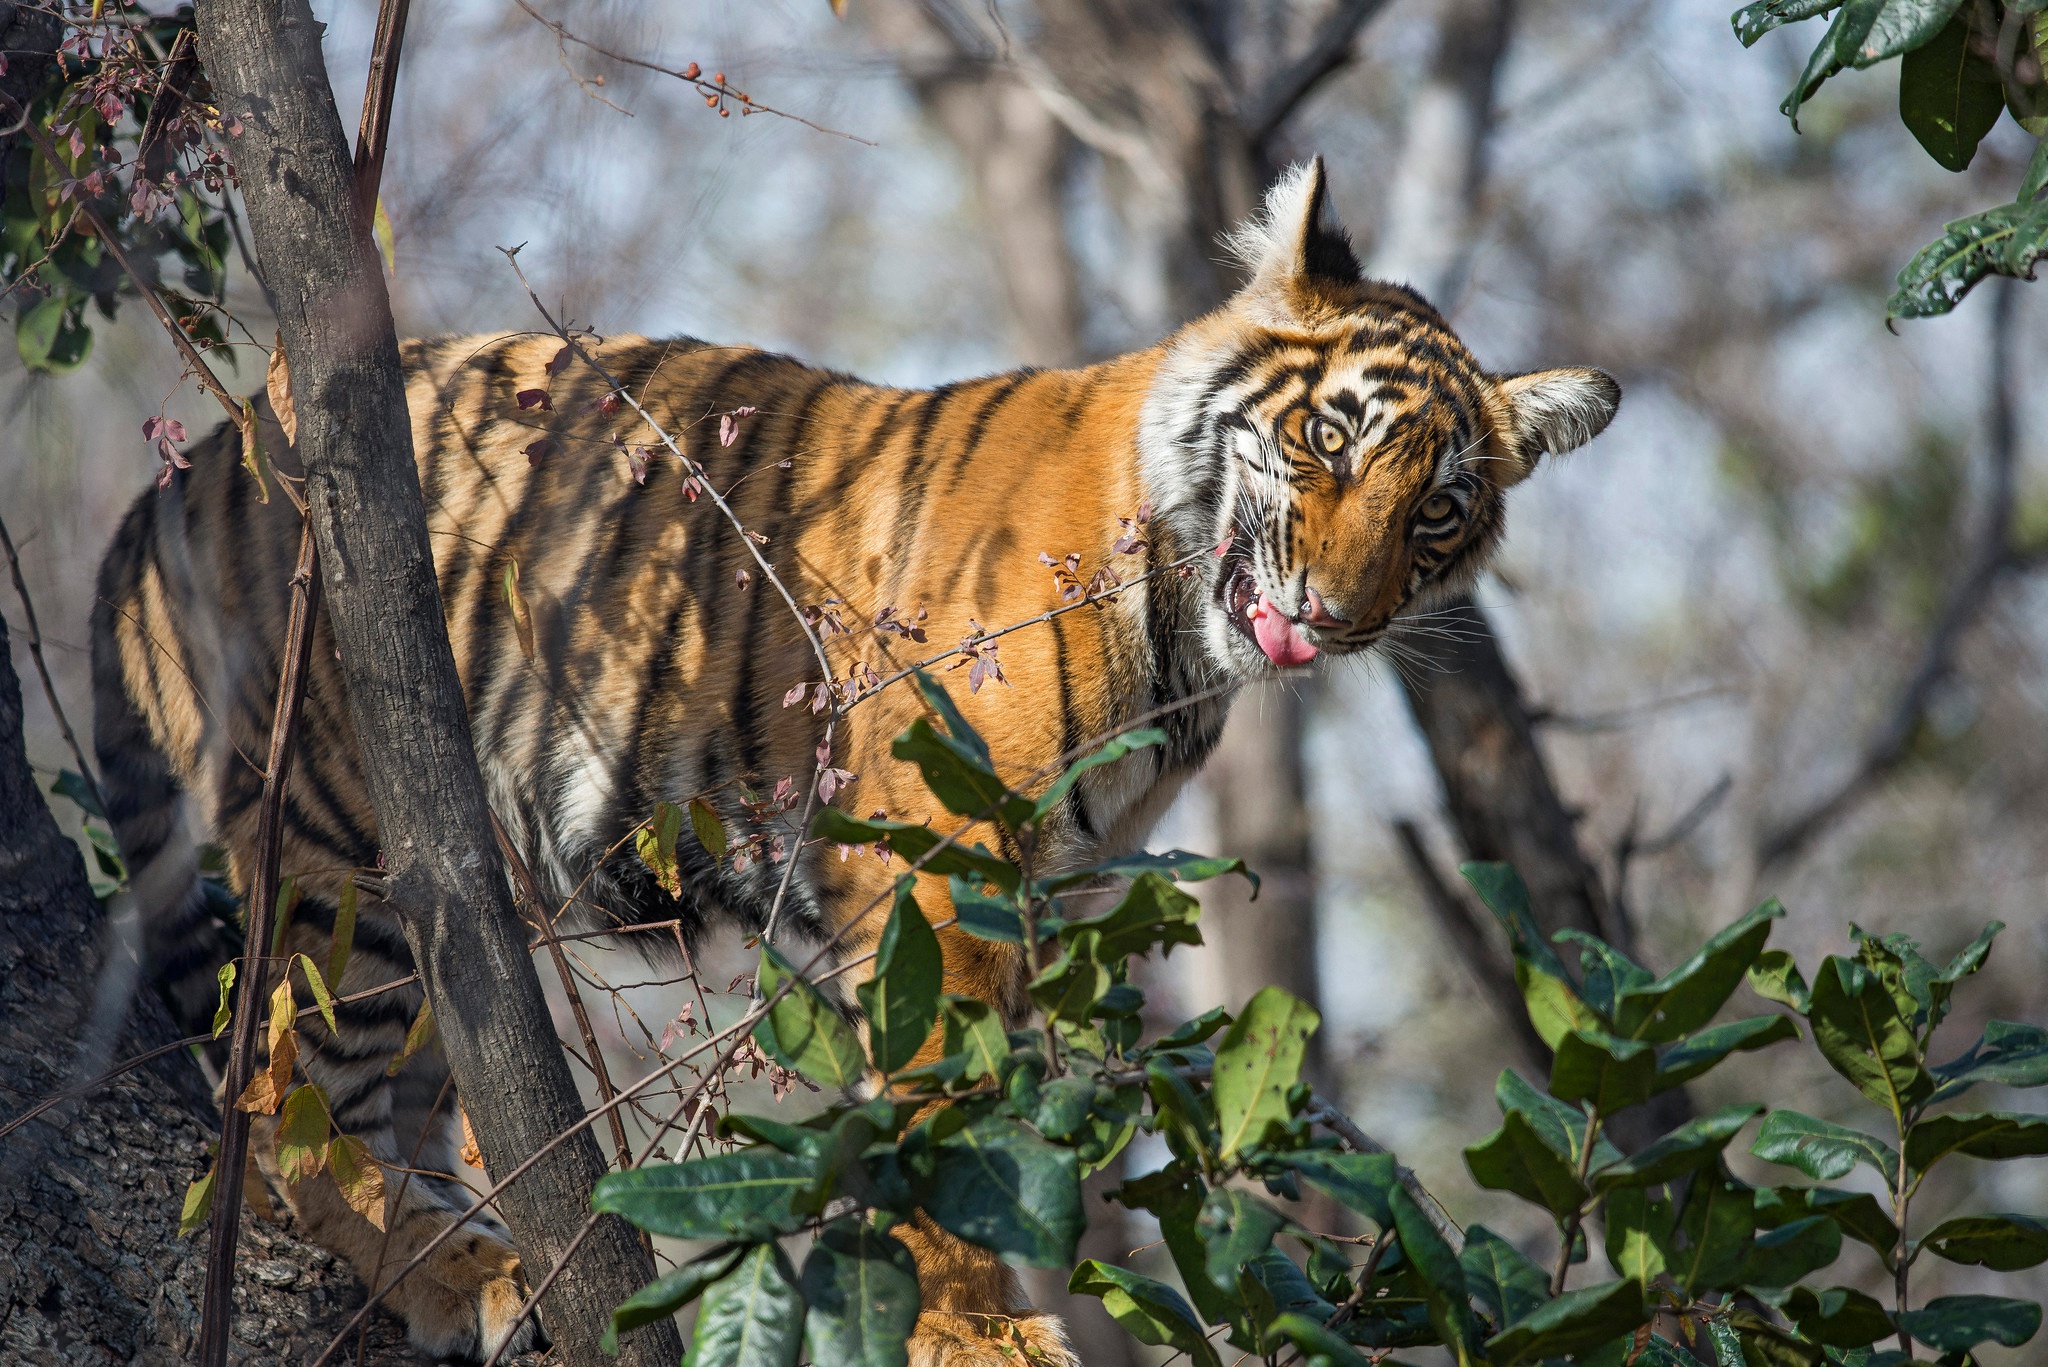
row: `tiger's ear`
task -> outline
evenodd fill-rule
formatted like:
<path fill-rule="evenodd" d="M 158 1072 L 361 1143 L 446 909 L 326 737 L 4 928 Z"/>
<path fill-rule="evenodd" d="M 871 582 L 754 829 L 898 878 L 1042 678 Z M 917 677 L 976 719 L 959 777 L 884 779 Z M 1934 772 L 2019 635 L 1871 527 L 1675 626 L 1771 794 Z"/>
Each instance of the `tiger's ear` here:
<path fill-rule="evenodd" d="M 1285 173 L 1267 193 L 1261 210 L 1227 238 L 1227 244 L 1251 277 L 1246 292 L 1273 292 L 1301 283 L 1357 284 L 1363 273 L 1345 230 L 1328 217 L 1324 162 L 1318 157 Z"/>
<path fill-rule="evenodd" d="M 1609 375 L 1597 369 L 1573 367 L 1501 377 L 1497 383 L 1510 412 L 1508 435 L 1525 475 L 1544 454 L 1559 455 L 1587 444 L 1609 424 L 1621 400 L 1621 388 Z"/>

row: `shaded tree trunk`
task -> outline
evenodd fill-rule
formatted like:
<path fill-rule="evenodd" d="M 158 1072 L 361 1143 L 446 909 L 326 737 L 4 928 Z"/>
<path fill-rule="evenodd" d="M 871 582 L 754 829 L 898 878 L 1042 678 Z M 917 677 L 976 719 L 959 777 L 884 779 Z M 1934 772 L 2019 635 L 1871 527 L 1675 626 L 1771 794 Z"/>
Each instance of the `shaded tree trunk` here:
<path fill-rule="evenodd" d="M 197 10 L 202 58 L 225 112 L 243 126 L 235 152 L 254 243 L 273 291 L 293 385 L 298 431 L 326 595 L 390 886 L 487 1170 L 505 1175 L 585 1117 L 533 970 L 496 846 L 436 583 L 388 299 L 319 48 L 321 30 L 303 0 L 202 0 Z M 536 1281 L 565 1257 L 605 1163 L 590 1131 L 580 1128 L 501 1195 L 499 1205 Z M 569 1361 L 593 1361 L 611 1309 L 654 1274 L 649 1253 L 623 1222 L 607 1216 L 542 1301 L 550 1331 Z M 627 1362 L 674 1361 L 681 1349 L 675 1328 L 663 1322 L 635 1335 L 621 1349 Z"/>
<path fill-rule="evenodd" d="M 215 1110 L 191 1055 L 178 1049 L 76 1099 L 46 1111 L 0 1140 L 0 1367 L 169 1367 L 187 1361 L 198 1330 L 207 1243 L 176 1235 L 185 1188 L 208 1169 Z M 23 748 L 21 694 L 0 621 L 0 1092 L 7 1100 L 1 1125 L 44 1097 L 86 1081 L 108 1055 L 122 1061 L 175 1040 L 171 1019 L 153 994 L 101 993 L 109 971 L 131 983 L 118 960 L 133 955 L 91 893 L 78 848 L 61 833 L 34 782 Z M 289 1364 L 310 1361 L 360 1305 L 365 1293 L 348 1267 L 280 1225 L 245 1209 L 229 1333 L 241 1360 Z M 391 1367 L 429 1362 L 411 1350 L 397 1321 L 379 1314 L 368 1326 L 366 1363 Z"/>

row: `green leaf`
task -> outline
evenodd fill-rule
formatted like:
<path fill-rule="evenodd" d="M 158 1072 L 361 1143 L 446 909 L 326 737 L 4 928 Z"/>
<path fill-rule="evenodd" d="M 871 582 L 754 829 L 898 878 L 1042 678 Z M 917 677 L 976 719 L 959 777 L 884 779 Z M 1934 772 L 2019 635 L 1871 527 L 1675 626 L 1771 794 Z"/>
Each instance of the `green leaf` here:
<path fill-rule="evenodd" d="M 1153 872 L 1178 882 L 1202 881 L 1232 873 L 1240 874 L 1250 883 L 1255 899 L 1260 879 L 1241 859 L 1198 855 L 1177 849 L 1159 853 L 1143 852 L 1119 857 L 1037 880 L 1034 885 L 1045 895 L 1104 878 L 1134 878 L 1142 873 Z"/>
<path fill-rule="evenodd" d="M 951 813 L 977 819 L 995 818 L 1012 831 L 1034 818 L 1031 800 L 1012 790 L 995 772 L 985 747 L 966 743 L 936 730 L 927 720 L 918 717 L 890 746 L 894 758 L 918 764 L 927 788 Z"/>
<path fill-rule="evenodd" d="M 1094 917 L 1076 919 L 1059 926 L 1058 937 L 1063 944 L 1072 944 L 1092 932 L 1100 936 L 1097 956 L 1106 961 L 1132 954 L 1146 953 L 1155 946 L 1196 945 L 1202 943 L 1196 922 L 1200 914 L 1199 902 L 1156 871 L 1139 874 L 1113 909 Z"/>
<path fill-rule="evenodd" d="M 944 968 L 939 943 L 913 896 L 913 879 L 906 876 L 896 886 L 895 902 L 878 946 L 874 976 L 854 989 L 868 1020 L 868 1040 L 876 1068 L 890 1074 L 907 1065 L 929 1037 L 938 1015 Z"/>
<path fill-rule="evenodd" d="M 1269 1204 L 1235 1187 L 1212 1188 L 1202 1203 L 1195 1227 L 1205 1246 L 1205 1269 L 1213 1285 L 1225 1291 L 1236 1287 L 1239 1270 L 1271 1246 L 1273 1237 L 1287 1224 L 1284 1216 Z"/>
<path fill-rule="evenodd" d="M 1953 989 L 1963 978 L 1974 975 L 1983 967 L 1996 936 L 2005 928 L 2003 922 L 1993 921 L 1988 923 L 1978 937 L 1951 959 L 1950 964 L 1926 982 L 1926 1016 L 1928 1029 L 1939 1025 L 1947 1014 Z"/>
<path fill-rule="evenodd" d="M 1554 1050 L 1560 1047 L 1562 1040 L 1576 1028 L 1606 1032 L 1611 1023 L 1582 998 L 1568 979 L 1548 973 L 1533 961 L 1517 954 L 1515 974 L 1532 1027 L 1547 1046 Z"/>
<path fill-rule="evenodd" d="M 1005 895 L 988 893 L 980 879 L 954 874 L 949 880 L 951 900 L 959 929 L 978 938 L 1001 943 L 1021 944 L 1025 941 L 1023 919 L 1014 901 Z"/>
<path fill-rule="evenodd" d="M 1869 1295 L 1851 1288 L 1835 1287 L 1817 1292 L 1805 1287 L 1795 1287 L 1784 1302 L 1782 1311 L 1808 1340 L 1831 1347 L 1846 1349 L 1865 1347 L 1894 1333 L 1892 1321 L 1882 1305 Z"/>
<path fill-rule="evenodd" d="M 1839 1257 L 1843 1235 L 1840 1226 L 1826 1216 L 1816 1215 L 1789 1222 L 1756 1235 L 1750 1252 L 1735 1280 L 1743 1286 L 1788 1287 L 1815 1271 L 1829 1265 Z"/>
<path fill-rule="evenodd" d="M 979 844 L 965 845 L 956 841 L 939 848 L 947 838 L 941 833 L 921 824 L 855 818 L 837 807 L 822 807 L 812 822 L 811 837 L 846 844 L 884 843 L 890 850 L 935 876 L 966 875 L 979 878 L 1010 891 L 1018 888 L 1020 876 L 1015 866 L 996 856 Z"/>
<path fill-rule="evenodd" d="M 324 1166 L 332 1123 L 326 1094 L 319 1085 L 309 1084 L 294 1089 L 284 1100 L 275 1137 L 277 1164 L 288 1182 L 302 1181 L 316 1175 Z"/>
<path fill-rule="evenodd" d="M 62 294 L 54 294 L 21 313 L 17 321 L 17 349 L 24 365 L 28 370 L 56 374 L 67 374 L 79 368 L 92 352 L 93 334 L 83 320 L 82 308 L 72 308 L 73 301 Z"/>
<path fill-rule="evenodd" d="M 1930 1117 L 1917 1123 L 1907 1132 L 1905 1154 L 1909 1169 L 1922 1173 L 1946 1156 L 1958 1152 L 1976 1158 L 1999 1160 L 2048 1154 L 2048 1117 L 2019 1115 L 2008 1113 L 1956 1113 Z"/>
<path fill-rule="evenodd" d="M 913 684 L 926 704 L 937 714 L 946 727 L 950 739 L 957 743 L 970 760 L 981 767 L 992 770 L 993 766 L 986 742 L 965 718 L 942 685 L 923 669 L 913 670 Z"/>
<path fill-rule="evenodd" d="M 183 1203 L 178 1230 L 179 1238 L 189 1236 L 206 1223 L 214 1200 L 218 1170 L 217 1157 L 204 1174 L 189 1185 Z"/>
<path fill-rule="evenodd" d="M 1605 1204 L 1605 1243 L 1610 1262 L 1617 1271 L 1647 1286 L 1668 1267 L 1673 1233 L 1676 1229 L 1677 1213 L 1668 1201 L 1650 1196 L 1643 1188 L 1621 1187 L 1608 1194 Z"/>
<path fill-rule="evenodd" d="M 1276 1156 L 1278 1161 L 1351 1210 L 1365 1216 L 1383 1231 L 1393 1223 L 1387 1194 L 1398 1183 L 1397 1164 L 1392 1154 L 1370 1154 L 1305 1148 Z"/>
<path fill-rule="evenodd" d="M 1759 1050 L 1779 1041 L 1798 1038 L 1798 1029 L 1789 1016 L 1768 1015 L 1745 1019 L 1707 1028 L 1660 1049 L 1651 1088 L 1653 1095 L 1685 1083 L 1709 1071 L 1733 1052 Z"/>
<path fill-rule="evenodd" d="M 757 986 L 763 999 L 775 1001 L 754 1029 L 754 1039 L 771 1057 L 820 1084 L 850 1091 L 863 1081 L 868 1060 L 851 1026 L 769 942 L 764 942 Z M 777 999 L 774 995 L 787 983 L 789 990 Z"/>
<path fill-rule="evenodd" d="M 1777 1110 L 1767 1116 L 1749 1152 L 1766 1161 L 1795 1167 L 1813 1179 L 1824 1181 L 1846 1176 L 1858 1162 L 1869 1164 L 1888 1184 L 1896 1181 L 1898 1154 L 1881 1140 L 1849 1128 L 1789 1110 Z"/>
<path fill-rule="evenodd" d="M 804 1340 L 811 1362 L 836 1367 L 907 1367 L 908 1347 L 921 1305 L 915 1262 L 906 1245 L 856 1215 L 833 1221 L 822 1229 L 804 1264 L 800 1285 L 807 1312 L 804 1322 Z"/>
<path fill-rule="evenodd" d="M 1287 1094 L 1299 1080 L 1307 1042 L 1321 1021 L 1314 1008 L 1275 985 L 1261 989 L 1234 1021 L 1217 1047 L 1211 1087 L 1221 1139 L 1220 1156 L 1227 1158 L 1245 1146 L 1261 1142 L 1270 1125 L 1283 1125 L 1291 1115 Z"/>
<path fill-rule="evenodd" d="M 1509 933 L 1512 950 L 1518 959 L 1526 959 L 1539 971 L 1570 986 L 1571 978 L 1563 963 L 1545 941 L 1532 913 L 1526 886 L 1511 866 L 1505 863 L 1467 862 L 1459 870 Z"/>
<path fill-rule="evenodd" d="M 1487 1361 L 1500 1367 L 1546 1358 L 1560 1357 L 1594 1347 L 1629 1332 L 1648 1320 L 1641 1283 L 1629 1278 L 1561 1295 L 1486 1342 Z"/>
<path fill-rule="evenodd" d="M 2048 253 L 2048 201 L 2037 200 L 1999 206 L 1947 223 L 1941 237 L 1918 252 L 1898 274 L 1895 290 L 1886 303 L 1887 317 L 1924 317 L 1947 313 L 1987 274 L 2000 274 L 2017 278 L 2029 278 L 2037 260 Z"/>
<path fill-rule="evenodd" d="M 231 960 L 220 965 L 217 970 L 218 998 L 216 1010 L 212 1020 L 211 1037 L 217 1041 L 230 1022 L 232 1009 L 231 998 L 237 971 L 237 961 Z"/>
<path fill-rule="evenodd" d="M 1178 1163 L 1124 1183 L 1117 1191 L 1117 1199 L 1128 1208 L 1146 1210 L 1156 1218 L 1176 1270 L 1200 1316 L 1208 1323 L 1223 1323 L 1234 1319 L 1241 1313 L 1233 1298 L 1211 1286 L 1206 1274 L 1206 1252 L 1194 1226 L 1205 1189 L 1193 1165 Z"/>
<path fill-rule="evenodd" d="M 1033 806 L 1031 820 L 1040 821 L 1057 806 L 1086 772 L 1121 759 L 1135 750 L 1167 743 L 1167 735 L 1162 729 L 1148 727 L 1130 731 L 1113 738 L 1100 748 L 1070 765 Z"/>
<path fill-rule="evenodd" d="M 1052 1140 L 1067 1140 L 1086 1123 L 1094 1100 L 1095 1086 L 1093 1079 L 1080 1076 L 1067 1076 L 1049 1081 L 1039 1089 L 1036 1105 L 1031 1108 L 1028 1118 L 1041 1134 Z"/>
<path fill-rule="evenodd" d="M 1791 1007 L 1802 1016 L 1810 1011 L 1810 990 L 1790 953 L 1782 950 L 1764 950 L 1746 974 L 1749 985 L 1759 996 Z"/>
<path fill-rule="evenodd" d="M 1100 1297 L 1109 1315 L 1136 1340 L 1147 1344 L 1172 1347 L 1188 1355 L 1196 1367 L 1220 1367 L 1220 1362 L 1196 1314 L 1180 1294 L 1163 1283 L 1119 1267 L 1088 1258 L 1076 1268 L 1066 1288 L 1072 1294 Z"/>
<path fill-rule="evenodd" d="M 1548 1274 L 1509 1242 L 1480 1223 L 1466 1229 L 1465 1246 L 1458 1258 L 1471 1294 L 1489 1311 L 1496 1323 L 1506 1326 L 1527 1318 L 1550 1299 Z"/>
<path fill-rule="evenodd" d="M 1653 1186 L 1689 1173 L 1716 1160 L 1738 1132 L 1764 1108 L 1758 1103 L 1738 1103 L 1685 1123 L 1633 1155 L 1595 1171 L 1591 1178 L 1593 1190 L 1599 1194 L 1620 1186 Z"/>
<path fill-rule="evenodd" d="M 1772 898 L 1709 939 L 1700 949 L 1668 973 L 1647 984 L 1626 989 L 1617 995 L 1614 1018 L 1617 1035 L 1660 1043 L 1672 1041 L 1707 1024 L 1717 1014 L 1759 956 L 1770 933 L 1770 922 L 1785 915 L 1782 905 Z"/>
<path fill-rule="evenodd" d="M 929 1141 L 927 1130 L 914 1131 L 903 1152 L 919 1206 L 942 1227 L 962 1239 L 1037 1267 L 1071 1267 L 1075 1244 L 1085 1227 L 1078 1176 L 1078 1161 L 1073 1151 L 1049 1144 L 1011 1120 L 990 1115 L 938 1141 Z"/>
<path fill-rule="evenodd" d="M 1940 33 L 1961 4 L 1961 0 L 1887 0 L 1854 54 L 1852 64 L 1860 70 L 1920 48 Z"/>
<path fill-rule="evenodd" d="M 1847 0 L 1811 54 L 1797 82 L 1780 107 L 1782 112 L 1792 119 L 1796 132 L 1798 111 L 1826 80 L 1841 70 L 1854 55 L 1886 0 Z"/>
<path fill-rule="evenodd" d="M 103 821 L 109 820 L 99 801 L 92 783 L 76 771 L 61 768 L 58 778 L 52 785 L 50 790 L 53 794 L 66 797 L 88 815 Z"/>
<path fill-rule="evenodd" d="M 2048 1084 L 2048 1031 L 2033 1025 L 1994 1020 L 1988 1023 L 1983 1036 L 1963 1057 L 1931 1070 L 1940 1083 L 1931 1100 L 1943 1102 L 1980 1083 L 1988 1082 L 2016 1088 L 2029 1088 Z"/>
<path fill-rule="evenodd" d="M 730 1272 L 704 1290 L 687 1361 L 695 1367 L 794 1367 L 802 1344 L 805 1306 L 789 1261 L 776 1243 L 759 1243 L 746 1250 Z"/>
<path fill-rule="evenodd" d="M 680 1265 L 638 1290 L 612 1312 L 611 1324 L 600 1342 L 600 1348 L 609 1355 L 616 1355 L 618 1334 L 666 1318 L 701 1294 L 706 1286 L 728 1274 L 746 1250 L 740 1245 L 723 1245 L 698 1258 Z"/>
<path fill-rule="evenodd" d="M 1898 1119 L 1929 1097 L 1935 1083 L 1923 1064 L 1914 1032 L 1881 982 L 1863 966 L 1840 956 L 1830 956 L 1822 965 L 1813 985 L 1809 1018 L 1816 1046 L 1831 1065 L 1868 1097 Z"/>
<path fill-rule="evenodd" d="M 1728 1315 L 1727 1322 L 1736 1332 L 1748 1367 L 1819 1367 L 1825 1360 L 1822 1349 L 1802 1339 L 1798 1339 L 1753 1312 L 1738 1309 Z"/>
<path fill-rule="evenodd" d="M 2015 201 L 2024 204 L 2034 200 L 2048 183 L 2048 138 L 2043 138 L 2038 142 L 2023 176 Z"/>
<path fill-rule="evenodd" d="M 1550 1081 L 1550 1093 L 1562 1101 L 1586 1101 L 1606 1115 L 1649 1099 L 1658 1061 L 1652 1044 L 1622 1039 L 1595 1028 L 1581 1027 L 1562 1036 L 1556 1046 Z"/>
<path fill-rule="evenodd" d="M 1920 1240 L 1920 1247 L 1954 1263 L 1985 1266 L 1996 1271 L 2015 1271 L 2035 1266 L 2048 1259 L 2048 1223 L 2021 1214 L 1956 1217 L 1943 1222 Z"/>
<path fill-rule="evenodd" d="M 1840 4 L 1842 0 L 1755 0 L 1731 15 L 1731 23 L 1743 47 L 1751 47 L 1766 33 L 1784 25 L 1822 15 Z"/>
<path fill-rule="evenodd" d="M 649 1232 L 674 1238 L 755 1241 L 795 1232 L 806 1220 L 791 1204 L 816 1178 L 816 1163 L 810 1158 L 762 1148 L 750 1148 L 676 1164 L 657 1164 L 605 1174 L 596 1184 L 590 1201 L 594 1211 L 616 1213 Z"/>
<path fill-rule="evenodd" d="M 2014 1348 L 2030 1340 L 2040 1328 L 2042 1310 L 2035 1302 L 1984 1295 L 1960 1295 L 1935 1298 L 1918 1310 L 1902 1311 L 1892 1316 L 1900 1330 L 1943 1353 L 1965 1352 L 1986 1341 Z"/>
<path fill-rule="evenodd" d="M 1669 1272 L 1689 1297 L 1696 1298 L 1706 1291 L 1734 1287 L 1751 1250 L 1754 1232 L 1754 1191 L 1731 1176 L 1718 1160 L 1693 1178 L 1679 1216 L 1678 1229 L 1686 1242 L 1685 1250 L 1669 1260 Z"/>
<path fill-rule="evenodd" d="M 679 867 L 675 855 L 675 845 L 681 826 L 681 811 L 673 804 L 664 801 L 658 803 L 651 818 L 635 832 L 634 839 L 636 853 L 653 876 L 657 885 L 672 897 L 680 897 L 682 891 Z"/>
<path fill-rule="evenodd" d="M 948 995 L 944 1000 L 945 1036 L 944 1047 L 948 1055 L 964 1054 L 969 1062 L 962 1076 L 965 1080 L 999 1076 L 1002 1064 L 1010 1055 L 1009 1040 L 1000 1017 L 991 1005 L 976 998 Z"/>
<path fill-rule="evenodd" d="M 1269 1341 L 1280 1339 L 1292 1344 L 1308 1364 L 1328 1363 L 1332 1367 L 1369 1367 L 1368 1359 L 1341 1336 L 1321 1323 L 1297 1312 L 1283 1312 L 1274 1318 L 1267 1327 Z"/>
<path fill-rule="evenodd" d="M 2004 111 L 2003 93 L 1995 79 L 1981 79 L 1969 51 L 1970 26 L 1962 17 L 1954 17 L 1928 42 L 1903 56 L 1900 73 L 1899 110 L 1901 119 L 1932 158 L 1946 169 L 1959 172 L 1968 167 L 1979 144 Z"/>
<path fill-rule="evenodd" d="M 1776 1228 L 1810 1215 L 1826 1215 L 1848 1235 L 1870 1246 L 1889 1267 L 1898 1239 L 1898 1229 L 1874 1195 L 1822 1187 L 1787 1186 L 1757 1190 L 1755 1201 L 1756 1221 L 1762 1229 Z"/>
<path fill-rule="evenodd" d="M 690 799 L 688 810 L 692 830 L 698 840 L 715 861 L 723 857 L 729 847 L 729 839 L 724 825 L 713 807 L 702 797 Z"/>
<path fill-rule="evenodd" d="M 338 1038 L 339 1030 L 328 985 L 317 965 L 306 955 L 301 953 L 294 956 L 304 975 L 319 1011 L 331 1034 Z"/>
<path fill-rule="evenodd" d="M 1467 1165 L 1475 1180 L 1485 1188 L 1507 1191 L 1539 1204 L 1561 1219 L 1581 1207 L 1588 1198 L 1588 1190 L 1578 1177 L 1574 1165 L 1547 1144 L 1524 1112 L 1510 1112 L 1494 1135 L 1463 1150 Z"/>
<path fill-rule="evenodd" d="M 1620 992 L 1650 984 L 1654 975 L 1596 936 L 1576 929 L 1568 928 L 1558 932 L 1554 938 L 1557 943 L 1575 943 L 1581 948 L 1582 993 L 1586 1001 L 1602 1014 L 1611 1017 Z"/>
<path fill-rule="evenodd" d="M 1153 1044 L 1152 1049 L 1159 1052 L 1186 1048 L 1203 1043 L 1219 1030 L 1227 1027 L 1234 1018 L 1223 1008 L 1217 1007 L 1181 1024 Z"/>
<path fill-rule="evenodd" d="M 1478 1358 L 1481 1330 L 1469 1304 L 1469 1290 L 1458 1258 L 1404 1188 L 1397 1185 L 1389 1192 L 1389 1206 L 1405 1260 L 1424 1283 L 1430 1322 L 1455 1359 L 1461 1363 Z"/>

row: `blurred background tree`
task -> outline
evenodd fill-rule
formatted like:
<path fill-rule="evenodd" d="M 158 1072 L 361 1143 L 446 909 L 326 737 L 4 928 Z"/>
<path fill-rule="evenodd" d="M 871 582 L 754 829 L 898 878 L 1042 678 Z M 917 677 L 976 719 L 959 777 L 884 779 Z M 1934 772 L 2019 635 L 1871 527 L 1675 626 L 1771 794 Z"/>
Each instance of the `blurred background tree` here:
<path fill-rule="evenodd" d="M 1480 1076 L 1537 1061 L 1499 987 L 1507 968 L 1442 870 L 1461 857 L 1512 858 L 1530 878 L 1545 925 L 1593 927 L 1656 965 L 1772 891 L 1793 911 L 1780 935 L 1803 958 L 1832 943 L 1845 916 L 1952 953 L 1992 916 L 2013 926 L 1971 1010 L 2022 1021 L 2048 1016 L 2039 955 L 2048 949 L 2048 599 L 2033 569 L 2048 546 L 2048 403 L 2032 378 L 2048 322 L 2025 286 L 1994 279 L 1954 315 L 1884 328 L 1895 273 L 1951 221 L 2013 199 L 2037 144 L 2010 116 L 1990 127 L 1960 173 L 1932 161 L 1900 116 L 1898 62 L 1828 79 L 1789 125 L 1776 106 L 1806 66 L 1819 25 L 1771 30 L 1745 51 L 1722 0 L 1216 0 L 856 1 L 844 24 L 808 0 L 714 0 L 664 7 L 562 0 L 533 8 L 605 51 L 721 69 L 742 89 L 877 144 L 870 147 L 770 117 L 718 122 L 677 82 L 563 38 L 517 7 L 464 0 L 416 13 L 384 185 L 399 328 L 409 335 L 530 325 L 495 244 L 517 244 L 543 292 L 595 327 L 756 342 L 893 383 L 929 383 L 1020 363 L 1065 364 L 1148 343 L 1231 286 L 1213 235 L 1247 208 L 1271 169 L 1315 152 L 1328 158 L 1337 208 L 1375 270 L 1422 287 L 1491 367 L 1594 363 L 1618 375 L 1630 397 L 1605 439 L 1518 490 L 1508 547 L 1467 614 L 1435 620 L 1375 659 L 1246 698 L 1208 784 L 1173 814 L 1159 841 L 1243 854 L 1269 875 L 1258 904 L 1214 906 L 1211 950 L 1173 962 L 1183 1015 L 1278 981 L 1325 1011 L 1317 1076 L 1471 1219 L 1526 1219 L 1471 1187 L 1454 1145 L 1492 1122 Z M 0 362 L 1 488 L 62 696 L 83 716 L 92 567 L 121 510 L 157 469 L 138 424 L 159 409 L 193 426 L 218 420 L 144 313 L 124 310 L 64 378 Z M 339 100 L 364 64 L 375 6 L 321 4 Z M 270 329 L 260 287 L 201 224 L 219 295 L 258 338 Z M 1966 1168 L 1983 1209 L 2035 1209 L 2034 1175 Z M 53 778 L 69 754 L 32 689 L 28 753 Z M 1846 1087 L 1816 1071 L 1813 1112 L 1852 1105 Z M 223 377 L 256 385 L 255 352 Z M 1153 1235 L 1110 1227 L 1121 1254 Z"/>

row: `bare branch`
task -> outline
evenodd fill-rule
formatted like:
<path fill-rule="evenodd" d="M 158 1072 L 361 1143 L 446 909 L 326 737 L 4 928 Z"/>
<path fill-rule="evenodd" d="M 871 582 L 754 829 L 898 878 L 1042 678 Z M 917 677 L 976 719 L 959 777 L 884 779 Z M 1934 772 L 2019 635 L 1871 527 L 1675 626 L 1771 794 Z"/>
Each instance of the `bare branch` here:
<path fill-rule="evenodd" d="M 16 547 L 3 520 L 0 520 L 0 547 L 4 547 L 13 583 L 24 610 L 29 649 L 46 697 L 64 739 L 71 750 L 94 799 L 104 815 L 105 801 L 93 768 L 88 762 L 60 701 L 42 651 L 42 641 L 35 609 L 22 573 Z"/>
<path fill-rule="evenodd" d="M 1275 75 L 1263 90 L 1246 103 L 1239 118 L 1247 141 L 1255 147 L 1265 144 L 1315 87 L 1350 61 L 1353 44 L 1365 25 L 1386 7 L 1387 0 L 1337 0 L 1305 52 Z"/>

